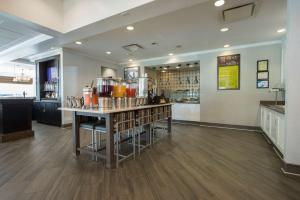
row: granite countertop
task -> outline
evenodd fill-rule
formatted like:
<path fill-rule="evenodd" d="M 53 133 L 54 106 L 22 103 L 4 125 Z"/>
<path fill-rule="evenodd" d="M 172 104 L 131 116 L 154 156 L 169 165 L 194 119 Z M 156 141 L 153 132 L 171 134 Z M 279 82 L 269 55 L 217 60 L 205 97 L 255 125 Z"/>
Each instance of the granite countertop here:
<path fill-rule="evenodd" d="M 278 101 L 276 105 L 275 101 L 261 101 L 260 104 L 261 105 L 272 110 L 282 114 L 285 114 L 285 107 L 284 103 L 286 102 L 282 101 Z"/>
<path fill-rule="evenodd" d="M 116 109 L 112 109 L 96 108 L 73 108 L 63 107 L 57 109 L 59 110 L 65 111 L 78 112 L 92 113 L 99 114 L 106 114 L 122 112 L 137 110 L 151 108 L 165 106 L 172 105 L 172 103 L 165 103 L 167 104 L 149 105 L 141 106 L 129 108 Z"/>

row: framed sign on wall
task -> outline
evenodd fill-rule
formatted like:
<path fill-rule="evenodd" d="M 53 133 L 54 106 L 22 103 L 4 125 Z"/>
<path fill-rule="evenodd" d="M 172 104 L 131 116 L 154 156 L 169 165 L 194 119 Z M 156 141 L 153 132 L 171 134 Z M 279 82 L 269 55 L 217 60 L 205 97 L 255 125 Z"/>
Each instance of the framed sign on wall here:
<path fill-rule="evenodd" d="M 240 88 L 240 54 L 234 54 L 236 55 L 219 56 L 217 59 L 217 67 L 218 71 L 217 84 L 217 89 L 220 90 L 239 90 Z"/>
<path fill-rule="evenodd" d="M 128 68 L 124 68 L 124 79 L 126 80 L 130 80 L 135 79 L 139 77 L 139 72 L 140 74 L 139 69 L 139 67 L 126 67 Z"/>
<path fill-rule="evenodd" d="M 259 89 L 269 88 L 269 61 L 267 60 L 258 60 L 257 63 L 257 72 L 256 87 Z"/>

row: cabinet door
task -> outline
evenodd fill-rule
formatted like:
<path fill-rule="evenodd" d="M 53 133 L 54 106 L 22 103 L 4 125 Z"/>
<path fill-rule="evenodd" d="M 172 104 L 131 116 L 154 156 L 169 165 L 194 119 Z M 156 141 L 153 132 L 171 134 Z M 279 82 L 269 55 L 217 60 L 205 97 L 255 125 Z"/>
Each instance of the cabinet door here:
<path fill-rule="evenodd" d="M 271 117 L 271 139 L 273 140 L 274 144 L 277 144 L 278 133 L 279 127 L 278 128 L 279 124 L 279 121 L 277 113 L 272 111 L 271 114 L 272 112 Z"/>
<path fill-rule="evenodd" d="M 260 111 L 261 111 L 260 126 L 264 132 L 265 130 L 265 108 L 263 107 L 261 107 Z"/>
<path fill-rule="evenodd" d="M 269 109 L 265 109 L 265 113 L 264 116 L 265 114 L 264 126 L 264 130 L 266 134 L 270 137 L 271 131 L 270 129 L 271 125 L 270 126 L 271 118 L 271 111 Z"/>
<path fill-rule="evenodd" d="M 283 154 L 285 147 L 285 120 L 284 115 L 280 114 L 277 115 L 279 115 L 278 118 L 278 137 L 277 144 L 279 149 L 279 151 L 280 149 Z"/>

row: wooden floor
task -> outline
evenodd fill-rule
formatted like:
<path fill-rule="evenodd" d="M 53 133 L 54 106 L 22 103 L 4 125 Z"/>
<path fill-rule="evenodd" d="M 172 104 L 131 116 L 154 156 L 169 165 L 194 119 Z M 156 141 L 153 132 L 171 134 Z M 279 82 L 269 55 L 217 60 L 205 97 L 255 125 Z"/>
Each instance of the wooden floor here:
<path fill-rule="evenodd" d="M 40 199 L 84 199 L 88 200 L 97 199 L 118 199 L 122 200 L 131 199 L 143 200 L 152 199 L 164 199 L 168 200 L 185 199 L 216 199 L 225 200 L 229 199 L 246 200 L 250 199 L 261 200 L 266 199 L 271 200 L 300 199 L 300 181 L 283 175 L 280 171 L 281 163 L 272 150 L 259 133 L 242 131 L 218 129 L 187 125 L 174 125 L 172 138 L 165 138 L 143 153 L 139 159 L 126 161 L 118 170 L 105 170 L 103 163 L 90 161 L 83 155 L 77 160 L 72 157 L 71 128 L 64 129 L 38 124 L 34 124 L 35 137 L 14 142 L 0 144 L 0 200 L 23 199 L 29 200 Z M 87 138 L 87 133 L 82 133 L 83 137 Z"/>

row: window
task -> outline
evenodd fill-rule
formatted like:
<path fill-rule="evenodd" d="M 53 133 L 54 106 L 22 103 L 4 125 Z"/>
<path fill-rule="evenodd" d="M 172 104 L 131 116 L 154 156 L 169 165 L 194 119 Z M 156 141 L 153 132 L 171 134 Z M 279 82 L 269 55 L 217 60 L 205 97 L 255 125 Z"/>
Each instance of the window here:
<path fill-rule="evenodd" d="M 24 92 L 25 92 L 26 97 L 35 97 L 36 95 L 35 74 L 35 67 L 34 65 L 22 64 L 6 63 L 8 64 L 1 64 L 0 67 L 0 97 L 22 97 Z"/>

